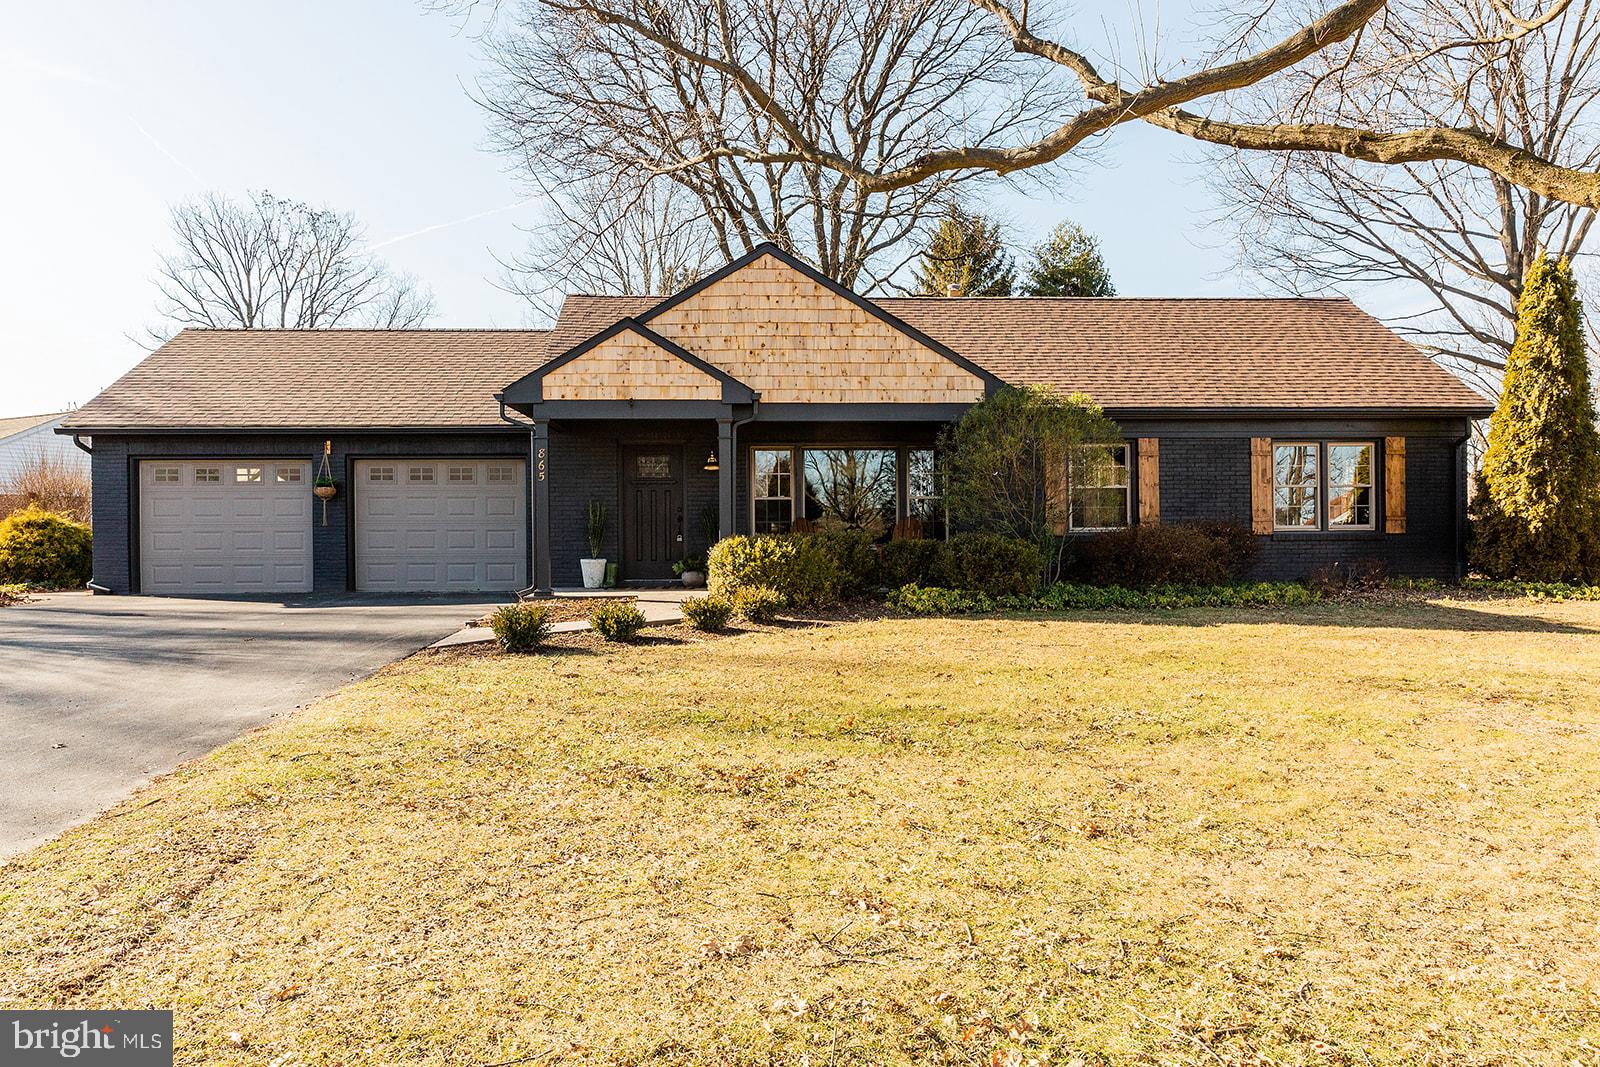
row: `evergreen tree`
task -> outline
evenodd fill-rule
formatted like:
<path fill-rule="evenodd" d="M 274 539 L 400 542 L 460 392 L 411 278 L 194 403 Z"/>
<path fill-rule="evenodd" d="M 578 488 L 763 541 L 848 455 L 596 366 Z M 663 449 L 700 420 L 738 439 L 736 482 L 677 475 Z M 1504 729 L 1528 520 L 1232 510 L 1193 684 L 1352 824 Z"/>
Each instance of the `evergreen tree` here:
<path fill-rule="evenodd" d="M 1082 228 L 1072 222 L 1062 222 L 1054 228 L 1047 239 L 1033 250 L 1034 261 L 1028 270 L 1023 289 L 1024 295 L 1056 297 L 1107 297 L 1115 295 L 1116 290 L 1101 254 L 1098 240 Z"/>
<path fill-rule="evenodd" d="M 1577 291 L 1569 262 L 1541 256 L 1529 270 L 1521 295 L 1515 342 L 1509 358 L 1502 395 L 1494 415 L 1473 506 L 1473 565 L 1489 576 L 1547 581 L 1600 580 L 1600 440 L 1590 386 Z"/>
<path fill-rule="evenodd" d="M 999 225 L 979 214 L 966 212 L 957 205 L 951 205 L 940 220 L 914 272 L 913 294 L 927 296 L 946 296 L 952 293 L 964 296 L 1010 296 L 1016 279 L 1012 256 L 1005 250 Z"/>

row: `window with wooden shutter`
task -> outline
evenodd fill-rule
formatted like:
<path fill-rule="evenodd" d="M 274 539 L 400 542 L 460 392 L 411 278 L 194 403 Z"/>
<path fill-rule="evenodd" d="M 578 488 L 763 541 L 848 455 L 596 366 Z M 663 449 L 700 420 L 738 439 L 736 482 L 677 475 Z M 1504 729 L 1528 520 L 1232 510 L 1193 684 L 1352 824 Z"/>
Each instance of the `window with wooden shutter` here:
<path fill-rule="evenodd" d="M 1273 498 L 1273 453 L 1271 438 L 1252 438 L 1250 467 L 1252 526 L 1254 533 L 1261 535 L 1270 535 L 1274 529 Z"/>
<path fill-rule="evenodd" d="M 1404 437 L 1386 437 L 1384 445 L 1385 501 L 1385 531 L 1389 534 L 1402 534 L 1406 532 L 1406 441 Z"/>
<path fill-rule="evenodd" d="M 1160 525 L 1159 438 L 1148 437 L 1137 439 L 1138 521 L 1140 525 Z"/>

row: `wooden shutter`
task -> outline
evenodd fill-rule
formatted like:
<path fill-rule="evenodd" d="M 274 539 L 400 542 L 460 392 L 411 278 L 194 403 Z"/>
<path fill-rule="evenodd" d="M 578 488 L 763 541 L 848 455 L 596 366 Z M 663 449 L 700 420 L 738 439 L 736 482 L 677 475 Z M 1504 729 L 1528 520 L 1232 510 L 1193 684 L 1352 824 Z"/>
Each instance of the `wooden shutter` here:
<path fill-rule="evenodd" d="M 1270 438 L 1251 438 L 1251 502 L 1253 531 L 1259 535 L 1270 535 L 1274 530 L 1273 511 L 1273 457 L 1272 442 Z"/>
<path fill-rule="evenodd" d="M 1406 532 L 1406 439 L 1402 437 L 1386 437 L 1384 444 L 1385 506 L 1385 531 L 1389 534 L 1402 534 Z"/>
<path fill-rule="evenodd" d="M 1159 439 L 1151 437 L 1137 439 L 1138 521 L 1140 525 L 1159 525 L 1160 519 Z"/>
<path fill-rule="evenodd" d="M 1067 534 L 1068 499 L 1066 455 L 1064 451 L 1048 449 L 1044 458 L 1046 483 L 1045 488 L 1047 513 L 1054 517 L 1054 534 L 1059 537 Z"/>

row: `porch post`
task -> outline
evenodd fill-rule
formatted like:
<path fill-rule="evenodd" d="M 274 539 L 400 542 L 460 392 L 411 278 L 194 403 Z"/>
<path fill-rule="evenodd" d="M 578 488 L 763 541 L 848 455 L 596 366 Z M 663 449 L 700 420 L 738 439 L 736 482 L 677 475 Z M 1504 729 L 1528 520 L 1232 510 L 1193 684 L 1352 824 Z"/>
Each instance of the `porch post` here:
<path fill-rule="evenodd" d="M 733 420 L 725 418 L 718 420 L 719 512 L 719 536 L 725 538 L 735 534 L 735 461 L 733 443 Z"/>
<path fill-rule="evenodd" d="M 534 420 L 531 435 L 531 450 L 533 497 L 532 520 L 533 563 L 534 567 L 533 584 L 537 592 L 550 593 L 552 586 L 549 486 L 549 420 Z"/>

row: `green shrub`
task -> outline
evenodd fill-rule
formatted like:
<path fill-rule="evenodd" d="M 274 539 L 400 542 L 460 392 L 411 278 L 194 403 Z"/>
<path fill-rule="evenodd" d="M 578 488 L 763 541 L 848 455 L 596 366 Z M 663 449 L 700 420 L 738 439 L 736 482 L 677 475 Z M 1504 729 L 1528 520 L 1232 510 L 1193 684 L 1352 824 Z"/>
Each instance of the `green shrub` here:
<path fill-rule="evenodd" d="M 933 577 L 943 586 L 994 596 L 1027 594 L 1039 586 L 1043 569 L 1043 558 L 1038 548 L 1028 541 L 983 533 L 959 534 L 946 542 Z"/>
<path fill-rule="evenodd" d="M 760 624 L 768 624 L 776 620 L 779 614 L 787 605 L 786 598 L 779 592 L 767 586 L 748 586 L 741 589 L 734 595 L 732 603 L 734 611 L 747 620 Z"/>
<path fill-rule="evenodd" d="M 1160 610 L 1201 607 L 1261 607 L 1304 606 L 1322 599 L 1319 594 L 1299 583 L 1260 583 L 1208 586 L 1164 586 L 1142 589 L 1057 582 L 1031 595 L 991 597 L 983 594 L 937 587 L 908 586 L 892 591 L 887 601 L 890 609 L 908 615 L 947 615 L 1003 611 L 1020 612 L 1084 610 Z"/>
<path fill-rule="evenodd" d="M 1072 576 L 1090 584 L 1136 588 L 1170 585 L 1221 585 L 1237 579 L 1253 560 L 1258 549 L 1256 536 L 1247 529 L 1232 524 L 1210 523 L 1148 526 L 1140 525 L 1074 540 Z"/>
<path fill-rule="evenodd" d="M 726 628 L 732 616 L 734 609 L 732 603 L 726 597 L 711 595 L 686 598 L 681 606 L 686 620 L 698 630 L 710 632 L 720 631 Z"/>
<path fill-rule="evenodd" d="M 490 624 L 496 639 L 501 648 L 510 653 L 525 653 L 534 651 L 543 645 L 550 635 L 553 622 L 552 611 L 547 604 L 516 603 L 502 606 L 491 615 Z"/>
<path fill-rule="evenodd" d="M 911 584 L 926 585 L 933 581 L 933 576 L 939 566 L 944 550 L 944 542 L 936 540 L 905 539 L 890 541 L 879 549 L 879 571 L 881 584 L 893 590 Z"/>
<path fill-rule="evenodd" d="M 1595 601 L 1600 599 L 1600 585 L 1496 579 L 1469 579 L 1460 586 L 1465 591 L 1498 593 L 1532 599 L 1557 601 L 1566 600 Z M 1433 588 L 1439 588 L 1438 582 Z"/>
<path fill-rule="evenodd" d="M 89 527 L 64 516 L 30 505 L 0 521 L 0 582 L 15 583 L 44 588 L 80 588 L 89 581 L 92 573 L 92 539 Z"/>
<path fill-rule="evenodd" d="M 780 592 L 790 604 L 806 607 L 824 606 L 838 601 L 841 584 L 837 566 L 816 535 L 751 536 L 740 535 L 723 539 L 714 546 L 708 557 L 708 591 L 716 595 L 732 597 L 741 589 L 751 586 L 765 586 Z"/>
<path fill-rule="evenodd" d="M 859 597 L 877 589 L 880 583 L 878 548 L 872 535 L 863 530 L 833 530 L 809 535 L 809 540 L 830 562 L 838 580 L 839 595 L 846 597 Z"/>
<path fill-rule="evenodd" d="M 590 611 L 589 620 L 592 629 L 604 640 L 622 642 L 631 641 L 645 625 L 646 621 L 642 611 L 632 603 L 617 601 L 600 605 Z"/>

